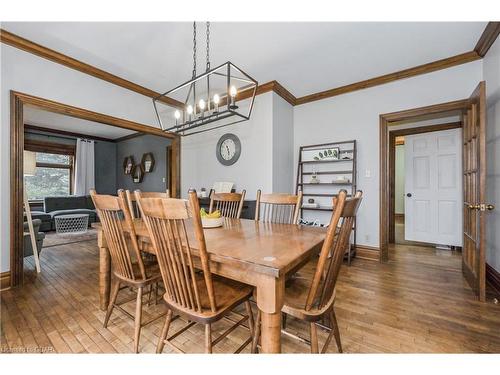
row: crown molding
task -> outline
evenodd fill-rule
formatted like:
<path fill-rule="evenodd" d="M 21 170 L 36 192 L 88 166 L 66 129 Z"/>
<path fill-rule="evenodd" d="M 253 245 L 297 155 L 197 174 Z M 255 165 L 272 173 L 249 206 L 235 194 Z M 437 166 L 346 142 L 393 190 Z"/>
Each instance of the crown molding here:
<path fill-rule="evenodd" d="M 500 22 L 489 22 L 477 43 L 474 50 L 432 62 L 372 78 L 300 97 L 296 97 L 282 85 L 275 80 L 259 85 L 256 90 L 256 96 L 272 91 L 293 106 L 300 105 L 380 85 L 432 72 L 475 61 L 483 58 L 500 33 Z M 152 98 L 159 97 L 159 93 L 129 81 L 105 71 L 43 46 L 4 30 L 0 28 L 0 42 L 4 43 L 49 60 L 109 82 Z M 170 98 L 161 99 L 169 105 L 176 107 L 184 107 L 183 103 Z M 246 90 L 238 93 L 238 101 L 252 96 L 252 90 Z"/>
<path fill-rule="evenodd" d="M 43 132 L 57 135 L 61 136 L 65 136 L 77 138 L 81 138 L 94 140 L 108 142 L 115 142 L 116 140 L 114 139 L 103 137 L 74 132 L 69 131 L 50 128 L 43 126 L 35 125 L 24 122 L 24 126 L 25 130 L 29 130 L 39 132 Z"/>
<path fill-rule="evenodd" d="M 486 27 L 476 45 L 474 49 L 475 52 L 482 57 L 484 57 L 490 48 L 497 38 L 500 33 L 500 22 L 489 22 Z"/>
<path fill-rule="evenodd" d="M 98 68 L 51 49 L 9 32 L 0 28 L 0 42 L 33 54 L 54 62 L 95 77 L 151 98 L 157 97 L 161 94 Z M 165 98 L 162 101 L 169 105 L 176 107 L 180 107 L 184 104 L 171 98 Z"/>
<path fill-rule="evenodd" d="M 436 71 L 471 62 L 482 58 L 476 51 L 471 51 L 465 53 L 406 69 L 396 72 L 387 74 L 351 84 L 331 89 L 297 98 L 295 105 L 300 105 L 360 90 L 384 84 L 403 79 Z"/>

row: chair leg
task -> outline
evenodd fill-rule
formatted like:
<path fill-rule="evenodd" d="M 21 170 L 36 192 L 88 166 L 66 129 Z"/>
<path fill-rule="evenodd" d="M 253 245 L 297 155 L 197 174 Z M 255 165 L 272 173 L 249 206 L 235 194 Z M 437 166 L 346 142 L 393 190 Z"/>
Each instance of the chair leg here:
<path fill-rule="evenodd" d="M 158 303 L 158 291 L 159 285 L 158 281 L 155 285 L 154 294 L 155 305 L 159 304 Z"/>
<path fill-rule="evenodd" d="M 246 310 L 248 317 L 248 319 L 250 334 L 253 340 L 254 332 L 254 321 L 253 314 L 250 302 L 246 300 L 245 305 Z"/>
<path fill-rule="evenodd" d="M 319 350 L 318 348 L 318 344 L 317 327 L 315 323 L 311 321 L 310 326 L 310 333 L 311 349 L 311 353 L 316 354 L 318 354 Z"/>
<path fill-rule="evenodd" d="M 286 329 L 287 319 L 287 315 L 286 313 L 282 313 L 282 326 L 284 330 Z"/>
<path fill-rule="evenodd" d="M 151 306 L 151 301 L 153 286 L 153 284 L 150 284 L 149 287 L 148 295 L 147 306 Z"/>
<path fill-rule="evenodd" d="M 211 324 L 209 323 L 207 324 L 205 324 L 205 353 L 211 354 L 212 352 L 212 347 L 211 328 Z"/>
<path fill-rule="evenodd" d="M 109 302 L 104 322 L 103 326 L 105 327 L 103 328 L 107 328 L 108 323 L 116 301 L 120 286 L 120 283 L 117 279 L 116 281 L 111 294 L 111 298 Z"/>
<path fill-rule="evenodd" d="M 135 353 L 139 353 L 139 341 L 141 328 L 142 308 L 142 299 L 143 287 L 139 287 L 137 293 L 136 309 L 135 316 L 135 322 L 134 343 L 134 349 Z"/>
<path fill-rule="evenodd" d="M 172 315 L 172 310 L 168 310 L 167 313 L 164 325 L 163 326 L 159 340 L 157 345 L 156 352 L 158 354 L 162 353 L 168 333 L 171 321 Z"/>
<path fill-rule="evenodd" d="M 334 309 L 332 307 L 331 314 L 331 324 L 332 330 L 334 333 L 337 346 L 339 353 L 341 353 L 343 352 L 341 343 L 340 334 L 336 317 Z"/>
<path fill-rule="evenodd" d="M 252 343 L 251 352 L 253 353 L 257 353 L 257 347 L 260 336 L 261 316 L 261 312 L 259 308 L 257 311 L 257 315 L 254 328 L 254 333 Z"/>

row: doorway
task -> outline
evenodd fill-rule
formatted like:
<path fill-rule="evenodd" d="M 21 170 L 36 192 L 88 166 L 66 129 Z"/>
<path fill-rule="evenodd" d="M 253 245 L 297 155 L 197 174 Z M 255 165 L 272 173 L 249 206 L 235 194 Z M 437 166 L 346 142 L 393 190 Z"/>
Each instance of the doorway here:
<path fill-rule="evenodd" d="M 461 229 L 461 193 L 462 182 L 461 163 L 461 131 L 462 125 L 459 113 L 453 116 L 448 112 L 445 118 L 428 119 L 395 126 L 389 133 L 389 162 L 391 207 L 389 243 L 423 246 L 449 246 L 453 249 L 457 246 L 461 247 L 462 240 Z"/>
<path fill-rule="evenodd" d="M 390 113 L 380 115 L 380 250 L 380 261 L 389 261 L 389 245 L 394 238 L 394 189 L 387 189 L 391 184 L 391 176 L 394 176 L 394 164 L 390 162 L 395 158 L 391 148 L 390 131 L 394 126 L 411 122 L 460 114 L 463 131 L 462 144 L 463 161 L 462 165 L 463 183 L 463 223 L 462 227 L 463 247 L 461 255 L 462 273 L 473 291 L 480 301 L 484 301 L 486 285 L 485 276 L 486 219 L 488 211 L 495 207 L 485 202 L 486 192 L 486 89 L 485 82 L 481 81 L 469 98 L 455 101 Z"/>
<path fill-rule="evenodd" d="M 24 272 L 23 229 L 24 220 L 23 216 L 24 176 L 23 170 L 25 143 L 25 123 L 24 114 L 25 108 L 32 108 L 57 114 L 64 115 L 77 119 L 84 120 L 136 132 L 150 134 L 170 139 L 172 148 L 172 170 L 171 195 L 177 197 L 180 193 L 179 163 L 180 155 L 180 141 L 179 136 L 156 128 L 131 121 L 114 117 L 61 103 L 56 102 L 27 94 L 11 91 L 10 97 L 11 107 L 11 125 L 10 129 L 11 139 L 10 155 L 11 161 L 10 179 L 11 183 L 10 190 L 10 287 L 22 285 Z"/>

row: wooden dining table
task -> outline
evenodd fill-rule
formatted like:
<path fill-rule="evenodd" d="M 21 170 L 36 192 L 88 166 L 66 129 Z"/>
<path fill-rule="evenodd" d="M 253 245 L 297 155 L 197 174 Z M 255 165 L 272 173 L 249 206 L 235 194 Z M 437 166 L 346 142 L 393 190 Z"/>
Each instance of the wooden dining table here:
<path fill-rule="evenodd" d="M 211 272 L 255 287 L 255 297 L 257 305 L 261 312 L 261 353 L 281 353 L 281 311 L 284 301 L 285 277 L 306 262 L 320 250 L 326 232 L 324 228 L 285 224 L 264 223 L 252 220 L 225 218 L 223 227 L 204 229 L 207 248 L 210 258 L 210 266 Z M 102 310 L 106 310 L 109 302 L 111 278 L 111 261 L 104 234 L 100 222 L 92 225 L 98 232 L 99 260 L 99 280 L 100 306 Z M 154 254 L 150 236 L 142 219 L 134 219 L 134 226 L 141 250 Z M 198 246 L 192 224 L 186 223 L 189 243 L 195 256 Z M 124 231 L 130 233 L 129 228 L 124 224 Z"/>

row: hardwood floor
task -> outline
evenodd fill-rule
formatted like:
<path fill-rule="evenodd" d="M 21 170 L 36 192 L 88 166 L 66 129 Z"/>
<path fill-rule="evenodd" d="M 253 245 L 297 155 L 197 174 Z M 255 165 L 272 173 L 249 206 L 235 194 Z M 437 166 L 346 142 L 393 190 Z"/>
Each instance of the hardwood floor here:
<path fill-rule="evenodd" d="M 461 273 L 460 253 L 437 251 L 431 248 L 397 245 L 391 249 L 389 262 L 385 264 L 355 258 L 351 267 L 343 266 L 338 283 L 336 309 L 344 351 L 354 353 L 384 352 L 388 353 L 415 352 L 500 352 L 500 306 L 491 302 L 491 296 L 485 304 L 475 300 Z M 107 329 L 103 328 L 104 312 L 99 309 L 97 281 L 98 253 L 95 240 L 44 249 L 41 254 L 42 274 L 36 277 L 33 264 L 28 264 L 25 287 L 1 292 L 1 347 L 3 352 L 20 350 L 68 353 L 131 353 L 133 349 L 133 321 L 117 310 L 113 313 Z M 187 352 L 203 352 L 203 326 L 194 326 L 173 341 Z M 154 353 L 163 320 L 142 328 L 140 351 L 144 353 Z M 238 328 L 214 348 L 215 352 L 231 352 L 244 341 L 249 333 L 242 328 Z M 309 352 L 306 345 L 283 336 L 283 353 Z M 302 323 L 289 317 L 287 329 L 306 336 L 309 329 Z M 144 320 L 164 310 L 162 303 L 145 307 Z M 230 322 L 223 321 L 213 326 L 214 338 L 229 326 Z M 172 324 L 172 333 L 185 323 L 177 319 Z M 325 341 L 326 333 L 318 329 L 320 345 Z M 126 304 L 128 311 L 133 312 L 134 300 Z M 336 353 L 336 348 L 332 343 L 328 352 Z M 304 274 L 312 270 L 304 269 Z M 164 352 L 170 352 L 166 346 Z"/>

